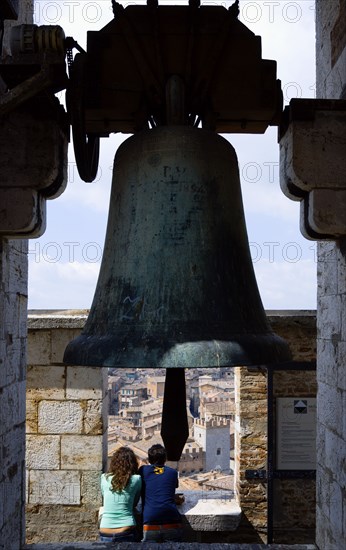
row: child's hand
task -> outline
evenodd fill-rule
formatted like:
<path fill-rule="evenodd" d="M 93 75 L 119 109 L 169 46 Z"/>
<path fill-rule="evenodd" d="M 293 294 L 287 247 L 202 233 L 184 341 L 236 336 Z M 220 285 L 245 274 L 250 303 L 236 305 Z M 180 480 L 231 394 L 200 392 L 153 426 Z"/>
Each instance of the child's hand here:
<path fill-rule="evenodd" d="M 180 505 L 184 503 L 185 502 L 185 498 L 183 494 L 181 493 L 176 493 L 175 496 L 175 501 L 176 505 Z"/>

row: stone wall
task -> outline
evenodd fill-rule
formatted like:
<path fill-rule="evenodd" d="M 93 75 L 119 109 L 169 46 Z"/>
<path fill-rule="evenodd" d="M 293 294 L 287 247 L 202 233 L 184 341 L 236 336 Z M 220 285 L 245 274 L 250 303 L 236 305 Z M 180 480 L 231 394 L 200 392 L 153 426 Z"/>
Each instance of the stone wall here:
<path fill-rule="evenodd" d="M 266 540 L 267 526 L 267 487 L 264 479 L 246 479 L 246 470 L 267 470 L 267 375 L 265 369 L 257 368 L 237 367 L 235 374 L 235 404 L 236 408 L 235 427 L 235 467 L 236 491 L 243 514 L 243 519 L 237 533 L 237 541 L 246 542 L 260 542 Z M 292 543 L 296 541 L 314 542 L 315 512 L 314 504 L 315 484 L 313 480 L 306 480 L 303 485 L 300 480 L 288 482 L 275 482 L 274 500 L 275 504 L 274 527 L 274 541 Z M 316 357 L 316 321 L 314 312 L 267 312 L 268 316 L 274 331 L 289 343 L 294 361 L 313 361 Z M 273 374 L 273 389 L 274 397 L 307 396 L 316 396 L 316 372 L 284 371 Z M 298 517 L 294 510 L 305 510 Z"/>
<path fill-rule="evenodd" d="M 95 540 L 97 536 L 97 513 L 102 500 L 99 490 L 100 474 L 105 466 L 107 446 L 106 436 L 107 424 L 107 369 L 91 367 L 66 366 L 62 364 L 63 353 L 68 342 L 78 334 L 86 316 L 48 316 L 43 315 L 29 315 L 28 326 L 27 407 L 27 444 L 26 457 L 27 479 L 27 517 L 26 530 L 27 542 L 33 543 L 41 541 L 49 542 Z"/>
<path fill-rule="evenodd" d="M 305 543 L 314 542 L 315 538 L 316 512 L 316 483 L 314 479 L 305 479 L 289 480 L 274 480 L 274 500 L 275 504 L 274 511 L 274 541 L 285 543 Z M 273 389 L 274 397 L 315 397 L 317 392 L 316 371 L 301 371 L 279 371 L 274 373 L 273 382 Z M 301 354 L 297 353 L 295 360 L 301 360 Z M 308 357 L 305 351 L 302 356 Z M 314 359 L 311 353 L 309 359 Z M 298 352 L 299 344 L 296 351 Z"/>
<path fill-rule="evenodd" d="M 24 542 L 25 530 L 25 517 L 24 513 L 25 491 L 24 459 L 25 451 L 25 366 L 26 344 L 27 300 L 27 241 L 21 240 L 8 240 L 0 237 L 0 313 L 1 317 L 0 336 L 0 550 L 18 550 Z M 31 22 L 33 11 L 33 0 L 20 0 L 18 21 L 6 21 L 6 32 L 10 26 L 22 22 Z M 9 33 L 5 32 L 3 43 L 3 55 L 8 51 L 8 43 Z M 5 90 L 0 81 L 0 94 Z"/>
<path fill-rule="evenodd" d="M 266 470 L 267 452 L 267 399 L 266 395 L 267 387 L 266 372 L 255 368 L 237 367 L 235 374 L 235 405 L 236 409 L 235 418 L 235 488 L 243 514 L 241 524 L 241 542 L 260 542 L 266 540 L 267 524 L 267 510 L 266 483 L 258 480 L 246 480 L 246 470 L 255 470 L 259 469 Z"/>
<path fill-rule="evenodd" d="M 183 474 L 190 473 L 197 473 L 201 471 L 205 470 L 205 453 L 202 448 L 190 447 L 185 447 L 183 453 L 179 462 L 178 463 L 178 472 Z M 171 466 L 176 467 L 177 463 L 172 463 Z"/>
<path fill-rule="evenodd" d="M 99 476 L 104 464 L 106 422 L 103 415 L 107 410 L 104 397 L 107 387 L 107 368 L 70 367 L 62 364 L 62 354 L 68 341 L 79 334 L 86 318 L 85 312 L 67 311 L 63 312 L 30 312 L 28 324 L 27 447 L 28 486 L 27 495 L 27 542 L 93 540 L 96 536 L 96 517 L 100 499 L 98 492 Z M 259 542 L 266 537 L 266 484 L 245 479 L 245 469 L 266 469 L 267 449 L 266 426 L 267 421 L 266 374 L 263 370 L 238 367 L 236 378 L 237 409 L 238 435 L 236 439 L 236 488 L 243 514 L 242 525 L 234 532 L 206 532 L 199 534 L 201 542 Z M 286 337 L 297 360 L 309 360 L 315 358 L 315 312 L 294 313 L 278 312 L 269 317 L 277 333 Z M 275 387 L 277 395 L 291 395 L 288 390 L 305 395 L 309 384 L 309 393 L 314 394 L 314 377 L 310 374 L 305 380 L 303 375 L 295 373 L 280 373 Z M 289 497 L 292 492 L 292 484 L 280 495 L 284 504 L 289 503 L 288 510 L 292 506 Z M 282 529 L 279 536 L 285 537 Z M 310 512 L 305 509 L 305 517 Z"/>
<path fill-rule="evenodd" d="M 27 243 L 21 240 L 15 241 L 0 240 L 0 307 L 2 323 L 0 329 L 0 400 L 1 404 L 0 413 L 0 546 L 1 550 L 18 549 L 24 540 L 24 464 L 25 442 L 25 367 L 26 345 L 27 293 Z"/>
<path fill-rule="evenodd" d="M 346 241 L 344 237 L 336 242 L 319 242 L 318 247 L 318 314 L 317 318 L 318 336 L 318 407 L 317 459 L 318 463 L 317 480 L 317 528 L 316 541 L 320 549 L 337 550 L 343 547 L 346 539 L 346 496 L 345 491 L 346 469 L 345 453 L 346 445 L 346 268 Z M 317 97 L 337 99 L 346 97 L 346 0 L 316 0 L 316 9 Z"/>

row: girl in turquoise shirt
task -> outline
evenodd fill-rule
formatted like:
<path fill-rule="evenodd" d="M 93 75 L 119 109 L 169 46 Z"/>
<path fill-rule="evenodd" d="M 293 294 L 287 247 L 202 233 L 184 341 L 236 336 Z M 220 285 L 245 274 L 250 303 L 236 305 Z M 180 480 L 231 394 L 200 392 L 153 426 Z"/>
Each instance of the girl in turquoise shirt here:
<path fill-rule="evenodd" d="M 101 490 L 103 497 L 103 506 L 104 508 L 99 528 L 100 540 L 104 542 L 111 542 L 132 541 L 136 541 L 136 520 L 134 514 L 134 509 L 140 497 L 142 483 L 141 478 L 138 474 L 138 461 L 133 451 L 128 447 L 120 447 L 113 455 L 110 462 L 109 472 L 101 475 Z"/>

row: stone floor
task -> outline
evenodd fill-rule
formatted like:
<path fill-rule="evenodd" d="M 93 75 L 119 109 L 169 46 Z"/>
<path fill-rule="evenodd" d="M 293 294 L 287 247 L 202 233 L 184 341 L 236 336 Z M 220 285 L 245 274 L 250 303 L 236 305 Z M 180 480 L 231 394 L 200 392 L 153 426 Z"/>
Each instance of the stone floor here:
<path fill-rule="evenodd" d="M 160 550 L 197 550 L 201 549 L 208 550 L 267 550 L 317 550 L 316 545 L 290 545 L 274 544 L 270 545 L 252 544 L 216 544 L 194 543 L 163 543 L 159 545 Z M 42 544 L 26 545 L 22 550 L 106 550 L 110 548 L 119 548 L 119 550 L 133 550 L 138 549 L 138 544 L 142 550 L 151 550 L 159 548 L 156 543 L 117 543 L 113 545 L 108 543 L 94 542 L 88 543 L 62 543 L 58 544 L 52 543 Z"/>

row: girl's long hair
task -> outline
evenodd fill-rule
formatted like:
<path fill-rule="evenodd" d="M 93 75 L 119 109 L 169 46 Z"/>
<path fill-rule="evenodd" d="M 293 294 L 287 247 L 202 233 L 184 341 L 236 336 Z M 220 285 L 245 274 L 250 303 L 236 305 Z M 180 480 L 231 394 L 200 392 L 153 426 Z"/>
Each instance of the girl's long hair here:
<path fill-rule="evenodd" d="M 121 492 L 127 485 L 132 475 L 138 473 L 138 463 L 135 453 L 128 447 L 121 447 L 113 453 L 108 470 L 107 477 L 112 476 L 111 485 L 111 490 L 114 492 Z"/>

